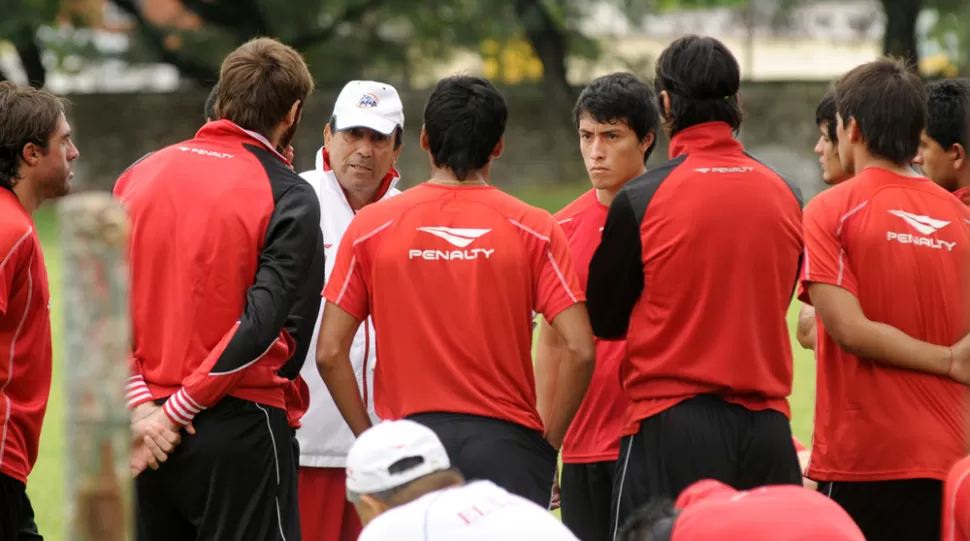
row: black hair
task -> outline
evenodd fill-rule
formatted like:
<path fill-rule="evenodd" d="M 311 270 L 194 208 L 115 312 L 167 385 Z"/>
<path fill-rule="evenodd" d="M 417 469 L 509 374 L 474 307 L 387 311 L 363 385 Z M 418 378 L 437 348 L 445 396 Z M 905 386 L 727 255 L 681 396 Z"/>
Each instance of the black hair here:
<path fill-rule="evenodd" d="M 212 88 L 205 101 L 204 108 L 205 121 L 210 121 L 217 120 L 218 116 L 215 109 L 217 99 L 218 87 L 218 82 Z"/>
<path fill-rule="evenodd" d="M 854 119 L 868 150 L 871 154 L 891 161 L 896 164 L 909 164 L 918 151 L 921 132 L 926 125 L 927 109 L 927 98 L 923 82 L 907 60 L 893 58 L 883 58 L 856 67 L 840 78 L 835 87 L 835 97 L 838 113 L 844 124 Z"/>
<path fill-rule="evenodd" d="M 669 499 L 654 499 L 646 504 L 629 517 L 619 530 L 616 537 L 616 541 L 671 541 L 674 525 L 679 514 Z"/>
<path fill-rule="evenodd" d="M 651 133 L 655 136 L 643 157 L 645 164 L 657 143 L 656 135 L 659 124 L 659 116 L 655 103 L 655 95 L 650 86 L 631 73 L 619 72 L 595 78 L 580 94 L 573 111 L 574 121 L 578 129 L 582 114 L 589 114 L 596 122 L 605 123 L 624 122 L 632 129 L 641 142 Z"/>
<path fill-rule="evenodd" d="M 424 122 L 431 158 L 436 167 L 446 168 L 452 171 L 458 180 L 466 180 L 470 171 L 482 168 L 487 164 L 505 132 L 509 110 L 504 98 L 491 82 L 484 78 L 464 75 L 457 75 L 443 79 L 436 84 L 429 97 L 424 112 Z"/>
<path fill-rule="evenodd" d="M 834 143 L 838 143 L 836 114 L 837 110 L 833 92 L 827 92 L 823 97 L 816 107 L 815 116 L 816 125 L 820 128 L 825 124 L 828 137 Z"/>
<path fill-rule="evenodd" d="M 403 141 L 403 130 L 400 126 L 396 126 L 394 133 L 394 148 L 395 150 L 401 146 Z M 336 124 L 337 120 L 337 116 L 332 116 L 330 120 L 330 127 L 332 131 L 336 132 L 338 129 Z"/>
<path fill-rule="evenodd" d="M 934 140 L 945 150 L 949 150 L 953 145 L 959 144 L 967 150 L 967 143 L 970 136 L 968 123 L 970 112 L 970 80 L 964 79 L 945 79 L 933 82 L 927 85 L 927 116 L 926 131 L 928 136 Z"/>
<path fill-rule="evenodd" d="M 718 121 L 728 123 L 735 133 L 739 131 L 743 117 L 738 97 L 740 86 L 740 68 L 736 59 L 727 47 L 716 38 L 687 35 L 672 42 L 661 54 L 656 63 L 655 90 L 660 111 L 664 111 L 661 92 L 667 92 L 670 102 L 670 114 L 667 121 L 672 135 L 682 130 L 701 123 Z"/>

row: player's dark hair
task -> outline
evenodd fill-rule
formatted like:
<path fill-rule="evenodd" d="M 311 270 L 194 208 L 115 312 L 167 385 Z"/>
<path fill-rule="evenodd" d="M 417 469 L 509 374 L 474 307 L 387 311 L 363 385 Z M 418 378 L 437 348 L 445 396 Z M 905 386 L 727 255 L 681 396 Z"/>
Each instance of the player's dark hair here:
<path fill-rule="evenodd" d="M 219 119 L 215 109 L 218 92 L 218 82 L 212 88 L 205 101 L 204 108 L 205 121 L 213 121 Z"/>
<path fill-rule="evenodd" d="M 943 79 L 928 84 L 926 88 L 927 96 L 927 116 L 926 129 L 927 135 L 938 143 L 943 149 L 948 150 L 958 143 L 966 149 L 970 130 L 970 84 L 970 80 L 964 79 Z"/>
<path fill-rule="evenodd" d="M 0 82 L 0 188 L 11 190 L 20 178 L 20 161 L 25 146 L 30 142 L 47 152 L 50 138 L 57 130 L 61 115 L 65 111 L 66 101 L 44 90 L 40 90 L 27 85 L 18 85 L 8 81 Z"/>
<path fill-rule="evenodd" d="M 655 87 L 659 111 L 666 116 L 661 92 L 668 92 L 670 103 L 670 111 L 667 122 L 671 135 L 697 124 L 715 121 L 726 122 L 736 133 L 740 128 L 743 116 L 738 95 L 740 88 L 740 68 L 736 59 L 727 47 L 716 38 L 687 35 L 672 42 L 661 54 L 656 63 Z"/>
<path fill-rule="evenodd" d="M 833 92 L 826 93 L 818 104 L 815 111 L 815 120 L 816 124 L 820 129 L 824 123 L 829 140 L 835 143 L 838 142 L 837 130 L 836 105 Z"/>
<path fill-rule="evenodd" d="M 488 163 L 493 152 L 504 134 L 508 116 L 506 100 L 490 81 L 481 77 L 458 75 L 443 79 L 436 84 L 429 97 L 424 112 L 424 122 L 431 158 L 436 167 L 446 168 L 452 171 L 458 180 L 465 181 L 470 171 L 482 168 Z"/>
<path fill-rule="evenodd" d="M 673 502 L 667 499 L 656 499 L 649 502 L 638 510 L 630 517 L 626 521 L 618 531 L 616 541 L 671 541 L 674 525 L 679 513 L 673 506 Z"/>
<path fill-rule="evenodd" d="M 858 66 L 846 74 L 835 84 L 835 97 L 838 113 L 844 124 L 854 119 L 868 150 L 872 155 L 887 159 L 896 164 L 908 164 L 917 154 L 920 136 L 926 122 L 927 110 L 925 89 L 920 78 L 904 61 L 893 58 L 885 58 Z"/>
<path fill-rule="evenodd" d="M 650 86 L 631 73 L 619 72 L 595 78 L 581 93 L 573 110 L 574 119 L 577 129 L 583 114 L 589 114 L 596 122 L 603 123 L 623 122 L 633 130 L 639 140 L 643 141 L 650 133 L 654 134 L 654 139 L 643 155 L 644 164 L 648 160 L 657 142 L 656 134 L 659 124 L 659 115 L 655 105 L 655 95 Z"/>

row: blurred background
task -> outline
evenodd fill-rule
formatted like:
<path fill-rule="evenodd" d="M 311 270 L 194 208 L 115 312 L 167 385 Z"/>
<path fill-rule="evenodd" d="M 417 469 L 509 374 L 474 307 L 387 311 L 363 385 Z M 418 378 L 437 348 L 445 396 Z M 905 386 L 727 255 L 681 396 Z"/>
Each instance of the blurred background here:
<path fill-rule="evenodd" d="M 67 96 L 73 104 L 70 115 L 82 157 L 76 164 L 76 186 L 87 189 L 109 189 L 121 170 L 147 152 L 192 136 L 201 123 L 204 98 L 217 77 L 221 59 L 236 46 L 257 35 L 276 37 L 302 51 L 320 89 L 308 105 L 295 145 L 297 170 L 310 169 L 337 92 L 348 79 L 367 78 L 393 83 L 401 92 L 406 111 L 405 146 L 399 164 L 406 187 L 424 180 L 429 166 L 417 143 L 423 104 L 431 85 L 439 78 L 458 72 L 484 75 L 500 85 L 511 106 L 507 150 L 495 168 L 494 184 L 513 188 L 582 182 L 586 180 L 569 111 L 578 92 L 592 77 L 623 69 L 652 80 L 652 62 L 669 41 L 688 32 L 716 36 L 730 47 L 742 65 L 745 121 L 741 137 L 750 151 L 799 182 L 808 197 L 821 189 L 820 172 L 812 150 L 815 140 L 814 107 L 832 79 L 856 65 L 885 53 L 912 58 L 926 79 L 970 73 L 970 0 L 181 0 L 0 0 L 0 78 L 38 85 Z M 650 164 L 666 160 L 666 146 L 659 146 Z"/>

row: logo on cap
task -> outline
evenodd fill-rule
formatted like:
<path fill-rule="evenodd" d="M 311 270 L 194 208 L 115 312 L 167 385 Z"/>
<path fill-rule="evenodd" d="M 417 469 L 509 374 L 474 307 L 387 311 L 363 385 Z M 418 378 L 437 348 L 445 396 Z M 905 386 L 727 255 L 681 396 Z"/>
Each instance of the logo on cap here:
<path fill-rule="evenodd" d="M 378 100 L 376 95 L 372 93 L 364 93 L 361 97 L 357 103 L 357 108 L 373 108 L 378 106 Z"/>

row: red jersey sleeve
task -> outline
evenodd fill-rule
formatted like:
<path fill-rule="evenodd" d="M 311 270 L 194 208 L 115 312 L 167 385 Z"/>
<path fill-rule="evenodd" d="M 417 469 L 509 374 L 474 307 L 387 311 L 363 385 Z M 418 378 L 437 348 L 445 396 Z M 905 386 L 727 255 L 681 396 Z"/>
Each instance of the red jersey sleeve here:
<path fill-rule="evenodd" d="M 585 297 L 574 269 L 571 254 L 565 234 L 559 224 L 552 220 L 552 224 L 547 242 L 538 244 L 543 253 L 539 255 L 540 262 L 536 289 L 537 293 L 535 311 L 542 314 L 545 319 L 550 322 L 563 310 L 574 304 L 585 301 Z"/>
<path fill-rule="evenodd" d="M 29 241 L 32 232 L 30 228 L 17 227 L 13 225 L 3 225 L 0 229 L 0 318 L 6 314 L 9 298 L 13 289 L 13 282 L 22 258 L 21 251 Z"/>
<path fill-rule="evenodd" d="M 841 224 L 842 220 L 825 195 L 820 195 L 808 205 L 804 212 L 803 225 L 805 250 L 799 298 L 802 302 L 811 303 L 807 290 L 810 283 L 817 283 L 839 286 L 858 297 L 858 282 L 848 263 L 848 257 L 842 237 Z"/>
<path fill-rule="evenodd" d="M 369 308 L 368 285 L 365 281 L 361 258 L 364 249 L 363 241 L 383 227 L 363 235 L 361 229 L 362 224 L 359 213 L 351 222 L 343 236 L 340 243 L 331 275 L 325 286 L 322 294 L 326 300 L 338 306 L 359 321 L 364 321 L 369 314 Z"/>

